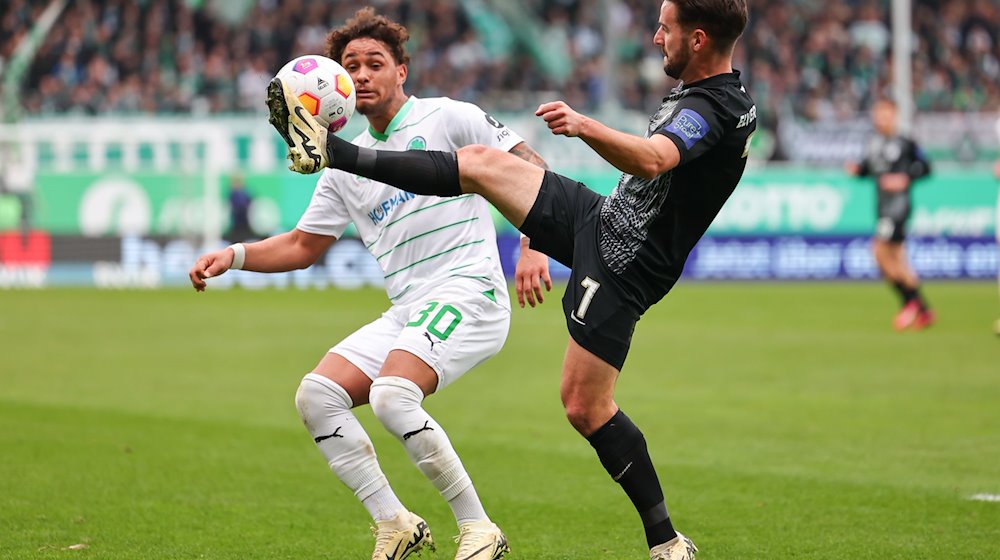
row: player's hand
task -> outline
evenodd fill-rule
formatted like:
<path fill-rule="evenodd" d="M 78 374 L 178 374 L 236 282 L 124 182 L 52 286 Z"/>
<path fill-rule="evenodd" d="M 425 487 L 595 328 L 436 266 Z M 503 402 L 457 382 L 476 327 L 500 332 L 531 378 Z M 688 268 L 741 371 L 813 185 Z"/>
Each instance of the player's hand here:
<path fill-rule="evenodd" d="M 515 283 L 518 303 L 520 307 L 524 308 L 526 299 L 531 308 L 544 302 L 543 292 L 541 288 L 543 282 L 545 286 L 545 291 L 551 291 L 552 285 L 548 264 L 548 258 L 545 254 L 528 248 L 528 238 L 522 238 L 521 250 L 515 272 Z"/>
<path fill-rule="evenodd" d="M 1000 179 L 1000 160 L 999 160 L 995 163 L 994 168 L 994 174 L 997 179 Z"/>
<path fill-rule="evenodd" d="M 881 176 L 879 180 L 879 188 L 883 190 L 883 191 L 896 193 L 905 191 L 908 187 L 910 183 L 910 177 L 905 173 L 900 173 L 888 173 Z"/>
<path fill-rule="evenodd" d="M 543 119 L 552 133 L 558 135 L 564 135 L 568 137 L 578 137 L 583 126 L 588 118 L 578 113 L 568 106 L 565 102 L 559 101 L 555 101 L 540 105 L 535 114 Z"/>
<path fill-rule="evenodd" d="M 232 249 L 226 248 L 225 249 L 205 254 L 198 258 L 189 273 L 190 280 L 195 290 L 200 292 L 205 290 L 207 286 L 206 279 L 220 275 L 227 271 L 232 265 L 233 259 L 235 255 Z"/>
<path fill-rule="evenodd" d="M 847 162 L 844 166 L 844 171 L 849 175 L 853 176 L 857 176 L 860 172 L 860 165 L 856 162 Z"/>

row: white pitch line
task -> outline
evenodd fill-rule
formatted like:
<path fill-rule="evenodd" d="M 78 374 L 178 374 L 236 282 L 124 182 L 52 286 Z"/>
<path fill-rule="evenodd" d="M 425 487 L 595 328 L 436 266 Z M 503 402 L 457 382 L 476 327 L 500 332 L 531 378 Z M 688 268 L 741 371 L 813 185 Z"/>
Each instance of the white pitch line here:
<path fill-rule="evenodd" d="M 978 493 L 971 496 L 967 499 L 974 501 L 993 502 L 1000 502 L 1000 494 Z"/>

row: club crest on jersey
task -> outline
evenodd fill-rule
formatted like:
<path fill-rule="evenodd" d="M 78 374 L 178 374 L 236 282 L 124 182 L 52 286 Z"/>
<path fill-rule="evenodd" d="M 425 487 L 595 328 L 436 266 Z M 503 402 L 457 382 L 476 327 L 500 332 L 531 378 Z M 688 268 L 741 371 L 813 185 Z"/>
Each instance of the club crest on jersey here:
<path fill-rule="evenodd" d="M 412 193 L 404 191 L 400 191 L 399 193 L 382 201 L 373 208 L 368 214 L 369 217 L 372 221 L 373 225 L 377 225 L 382 221 L 397 207 L 416 197 L 416 195 Z"/>
<path fill-rule="evenodd" d="M 705 137 L 709 130 L 708 122 L 697 112 L 688 108 L 684 108 L 677 114 L 669 124 L 664 127 L 664 131 L 672 133 L 679 137 L 684 143 L 687 149 L 691 149 L 697 141 Z"/>
<path fill-rule="evenodd" d="M 421 136 L 416 136 L 410 140 L 407 146 L 406 150 L 426 150 L 426 140 Z"/>

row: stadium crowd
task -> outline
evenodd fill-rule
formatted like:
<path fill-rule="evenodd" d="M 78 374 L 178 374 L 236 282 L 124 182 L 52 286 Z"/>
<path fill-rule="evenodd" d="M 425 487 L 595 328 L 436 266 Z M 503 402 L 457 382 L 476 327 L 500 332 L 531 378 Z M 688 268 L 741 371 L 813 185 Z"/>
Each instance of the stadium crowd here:
<path fill-rule="evenodd" d="M 261 110 L 265 82 L 283 62 L 299 54 L 322 52 L 327 29 L 351 16 L 357 7 L 354 2 L 310 2 L 306 0 L 81 0 L 69 3 L 28 68 L 22 101 L 29 114 L 193 112 L 231 113 Z M 657 3 L 640 0 L 523 0 L 519 4 L 444 0 L 372 1 L 379 11 L 406 24 L 412 34 L 410 90 L 422 96 L 442 95 L 471 100 L 498 111 L 533 108 L 537 102 L 557 95 L 584 110 L 593 111 L 611 104 L 646 111 L 655 106 L 669 84 L 663 76 L 658 52 L 647 40 L 658 9 Z M 888 88 L 890 72 L 889 0 L 751 0 L 751 22 L 736 58 L 753 92 L 766 127 L 777 114 L 793 114 L 809 120 L 835 120 L 867 108 L 874 97 Z M 1000 105 L 1000 7 L 995 0 L 923 0 L 914 3 L 915 49 L 914 80 L 917 109 L 939 111 L 990 110 Z M 28 33 L 47 3 L 24 0 L 7 0 L 0 21 L 0 73 L 9 68 L 14 49 Z"/>

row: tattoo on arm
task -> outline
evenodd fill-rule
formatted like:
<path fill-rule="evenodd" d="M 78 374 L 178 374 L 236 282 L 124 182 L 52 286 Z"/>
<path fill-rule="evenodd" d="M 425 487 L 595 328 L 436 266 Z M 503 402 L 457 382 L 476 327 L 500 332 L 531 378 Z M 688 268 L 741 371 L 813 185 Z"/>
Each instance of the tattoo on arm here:
<path fill-rule="evenodd" d="M 546 170 L 550 169 L 548 165 L 540 155 L 535 151 L 525 142 L 521 142 L 512 148 L 509 152 L 528 162 L 538 166 Z"/>

